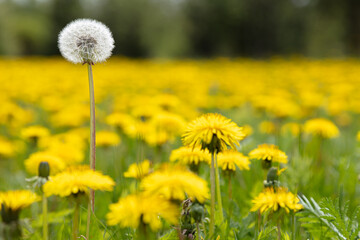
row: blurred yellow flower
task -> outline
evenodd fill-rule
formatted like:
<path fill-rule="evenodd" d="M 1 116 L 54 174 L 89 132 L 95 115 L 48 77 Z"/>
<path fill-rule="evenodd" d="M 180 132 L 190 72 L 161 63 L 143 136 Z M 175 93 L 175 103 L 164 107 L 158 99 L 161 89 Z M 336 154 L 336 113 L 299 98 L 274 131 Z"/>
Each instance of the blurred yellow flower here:
<path fill-rule="evenodd" d="M 149 175 L 143 179 L 140 185 L 141 189 L 143 189 L 146 194 L 153 195 L 158 195 L 170 200 L 184 200 L 186 196 L 190 198 L 195 199 L 196 198 L 199 202 L 203 202 L 209 198 L 209 190 L 207 182 L 199 177 L 193 173 L 180 166 L 176 166 L 164 165 L 161 169 L 154 172 Z"/>
<path fill-rule="evenodd" d="M 275 124 L 273 122 L 269 121 L 262 121 L 259 125 L 259 129 L 261 133 L 266 134 L 274 134 L 276 129 Z"/>
<path fill-rule="evenodd" d="M 306 121 L 304 125 L 304 131 L 305 133 L 326 138 L 335 138 L 339 136 L 339 130 L 336 125 L 329 120 L 322 118 L 317 118 Z"/>
<path fill-rule="evenodd" d="M 256 198 L 252 200 L 253 206 L 249 211 L 255 211 L 260 210 L 260 213 L 263 213 L 269 210 L 274 212 L 282 208 L 288 213 L 291 211 L 297 211 L 303 208 L 299 201 L 298 197 L 290 192 L 286 188 L 278 187 L 275 192 L 273 187 L 265 188 Z"/>
<path fill-rule="evenodd" d="M 132 178 L 141 179 L 150 173 L 151 168 L 150 167 L 151 164 L 149 160 L 144 160 L 144 161 L 138 164 L 136 163 L 131 164 L 128 169 L 124 174 L 124 177 L 128 178 Z"/>
<path fill-rule="evenodd" d="M 191 148 L 193 147 L 180 147 L 180 148 L 173 150 L 172 151 L 170 155 L 170 161 L 175 162 L 173 161 L 178 161 L 182 164 L 189 165 L 193 164 L 197 165 L 201 162 L 204 162 L 210 164 L 211 160 L 211 156 L 208 150 L 206 149 L 203 150 L 199 147 Z"/>
<path fill-rule="evenodd" d="M 246 138 L 252 135 L 253 133 L 253 128 L 249 125 L 247 124 L 243 126 L 243 132 Z"/>
<path fill-rule="evenodd" d="M 18 221 L 20 212 L 23 209 L 29 206 L 33 203 L 40 200 L 40 198 L 34 193 L 28 190 L 10 190 L 12 191 L 0 192 L 0 206 L 2 219 L 4 223 L 9 224 Z"/>
<path fill-rule="evenodd" d="M 116 133 L 109 131 L 102 130 L 104 131 L 100 131 L 96 132 L 96 146 L 106 147 L 115 146 L 119 144 L 121 140 L 120 139 L 120 138 Z"/>
<path fill-rule="evenodd" d="M 50 135 L 50 131 L 46 128 L 42 126 L 38 125 L 33 125 L 35 126 L 30 126 L 22 129 L 21 132 L 21 134 L 22 138 L 27 139 L 38 139 L 44 137 L 46 137 Z"/>
<path fill-rule="evenodd" d="M 10 141 L 0 136 L 0 158 L 7 158 L 11 157 L 15 154 L 16 150 L 16 148 L 14 144 Z"/>
<path fill-rule="evenodd" d="M 124 113 L 112 113 L 106 117 L 106 122 L 107 124 L 118 128 L 123 131 L 129 125 L 133 125 L 135 120 L 129 115 Z"/>
<path fill-rule="evenodd" d="M 117 203 L 109 205 L 110 211 L 106 216 L 108 225 L 114 225 L 118 224 L 122 227 L 128 227 L 137 228 L 141 223 L 148 224 L 153 231 L 159 230 L 162 226 L 162 219 L 172 224 L 177 224 L 179 216 L 179 210 L 177 206 L 173 204 L 169 201 L 165 199 L 155 195 L 148 195 L 141 193 L 137 194 L 129 195 L 120 199 Z"/>
<path fill-rule="evenodd" d="M 224 150 L 229 146 L 234 149 L 236 148 L 235 145 L 239 145 L 238 141 L 242 140 L 245 136 L 242 130 L 242 128 L 238 127 L 235 123 L 221 115 L 216 113 L 209 113 L 201 116 L 190 123 L 182 137 L 184 145 L 192 147 L 200 146 L 203 149 L 207 149 L 211 152 L 220 152 Z"/>
<path fill-rule="evenodd" d="M 218 167 L 222 168 L 222 170 L 236 171 L 236 166 L 241 170 L 248 170 L 250 169 L 249 165 L 250 165 L 249 157 L 245 156 L 241 153 L 235 150 L 227 150 L 218 154 L 217 159 Z"/>
<path fill-rule="evenodd" d="M 89 188 L 96 190 L 108 191 L 112 191 L 115 183 L 109 176 L 104 175 L 100 172 L 91 170 L 88 166 L 80 165 L 82 166 L 76 166 L 70 167 L 64 171 L 50 178 L 50 180 L 43 185 L 43 189 L 44 193 L 48 196 L 53 195 L 57 195 L 61 197 L 65 197 L 69 196 L 73 194 L 84 193 L 88 193 Z"/>
<path fill-rule="evenodd" d="M 20 210 L 29 206 L 33 203 L 40 200 L 40 198 L 34 193 L 28 190 L 11 190 L 4 192 L 0 192 L 0 210 L 2 206 L 6 209 L 11 209 L 12 211 L 16 211 Z"/>
<path fill-rule="evenodd" d="M 284 124 L 281 128 L 282 135 L 283 134 L 291 133 L 292 136 L 299 136 L 301 128 L 301 125 L 297 123 L 293 122 L 291 122 Z"/>
<path fill-rule="evenodd" d="M 38 169 L 41 162 L 46 162 L 49 164 L 50 170 L 50 175 L 53 175 L 65 169 L 66 165 L 64 161 L 59 157 L 50 152 L 42 151 L 31 154 L 29 158 L 25 160 L 24 164 L 26 169 L 29 173 L 34 175 L 38 175 Z"/>
<path fill-rule="evenodd" d="M 165 113 L 160 113 L 154 116 L 151 120 L 151 124 L 153 124 L 156 130 L 160 130 L 164 131 L 171 136 L 176 136 L 181 134 L 184 130 L 186 126 L 186 121 L 180 116 L 176 114 L 163 112 Z"/>
<path fill-rule="evenodd" d="M 272 144 L 262 144 L 261 146 L 260 144 L 257 148 L 250 151 L 249 156 L 250 159 L 257 159 L 269 161 L 282 163 L 286 164 L 287 162 L 288 157 L 287 156 L 284 152 L 278 149 L 278 146 L 276 146 Z"/>

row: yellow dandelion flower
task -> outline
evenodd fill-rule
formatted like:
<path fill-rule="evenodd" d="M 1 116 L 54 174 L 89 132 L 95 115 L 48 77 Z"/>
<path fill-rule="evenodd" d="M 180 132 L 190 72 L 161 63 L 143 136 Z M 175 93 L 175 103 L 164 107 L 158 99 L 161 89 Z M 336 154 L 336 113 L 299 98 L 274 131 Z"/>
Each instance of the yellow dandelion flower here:
<path fill-rule="evenodd" d="M 49 164 L 50 170 L 50 175 L 53 175 L 65 169 L 66 165 L 64 161 L 59 157 L 50 152 L 42 151 L 31 154 L 29 158 L 25 160 L 24 164 L 26 169 L 29 173 L 34 175 L 38 175 L 38 169 L 41 162 L 46 162 Z"/>
<path fill-rule="evenodd" d="M 274 123 L 270 121 L 262 121 L 259 125 L 259 129 L 261 133 L 266 134 L 274 134 L 276 128 Z"/>
<path fill-rule="evenodd" d="M 96 134 L 96 146 L 100 146 L 105 147 L 115 146 L 119 144 L 121 140 L 120 141 L 120 137 L 115 133 L 110 131 L 98 131 Z"/>
<path fill-rule="evenodd" d="M 255 211 L 260 210 L 261 214 L 269 210 L 274 211 L 274 212 L 282 208 L 288 213 L 291 211 L 298 211 L 304 207 L 299 203 L 299 200 L 297 196 L 290 192 L 286 188 L 278 187 L 275 192 L 274 188 L 265 188 L 256 198 L 252 200 L 253 206 L 250 211 Z"/>
<path fill-rule="evenodd" d="M 39 147 L 44 149 L 47 148 L 51 148 L 55 146 L 62 145 L 68 145 L 79 149 L 84 150 L 86 146 L 86 139 L 89 135 L 89 132 L 87 128 L 87 134 L 86 138 L 84 138 L 85 133 L 81 130 L 78 128 L 79 129 L 74 129 L 70 131 L 63 133 L 54 135 L 40 139 L 39 143 Z"/>
<path fill-rule="evenodd" d="M 176 114 L 163 112 L 165 113 L 160 113 L 154 116 L 151 120 L 151 122 L 157 130 L 162 130 L 172 136 L 180 135 L 182 133 L 186 126 L 186 121 L 180 116 Z"/>
<path fill-rule="evenodd" d="M 315 135 L 325 138 L 334 138 L 338 136 L 339 134 L 339 130 L 336 125 L 329 120 L 322 118 L 315 118 L 317 119 L 312 119 L 305 122 L 304 127 L 304 132 L 308 134 Z"/>
<path fill-rule="evenodd" d="M 6 139 L 2 137 L 0 137 L 0 158 L 2 157 L 7 158 L 11 157 L 15 154 L 16 150 L 15 145 L 13 143 Z"/>
<path fill-rule="evenodd" d="M 118 224 L 122 227 L 128 227 L 137 228 L 142 221 L 144 224 L 148 224 L 153 231 L 159 230 L 162 226 L 161 218 L 168 222 L 172 224 L 177 224 L 178 222 L 179 212 L 178 207 L 167 200 L 158 196 L 150 195 L 146 195 L 142 193 L 130 195 L 120 199 L 118 202 L 109 206 L 110 210 L 106 217 L 108 225 L 114 225 Z"/>
<path fill-rule="evenodd" d="M 138 164 L 136 163 L 130 165 L 128 169 L 124 174 L 124 177 L 129 178 L 131 178 L 142 179 L 142 178 L 150 173 L 151 167 L 150 169 L 151 164 L 149 160 L 144 160 L 144 161 Z"/>
<path fill-rule="evenodd" d="M 117 127 L 122 130 L 123 130 L 129 125 L 133 125 L 135 120 L 129 115 L 128 114 L 120 113 L 113 113 L 106 117 L 106 123 L 109 125 Z"/>
<path fill-rule="evenodd" d="M 252 135 L 253 133 L 253 128 L 249 125 L 247 124 L 243 126 L 243 130 L 245 137 L 248 137 Z"/>
<path fill-rule="evenodd" d="M 140 186 L 147 194 L 152 195 L 159 195 L 165 197 L 166 199 L 183 200 L 186 198 L 186 194 L 190 198 L 195 198 L 200 202 L 204 202 L 209 196 L 209 189 L 206 181 L 202 179 L 195 174 L 189 171 L 182 167 L 178 166 L 165 166 L 161 169 L 154 172 L 143 179 Z"/>
<path fill-rule="evenodd" d="M 258 159 L 262 160 L 267 161 L 277 162 L 286 164 L 287 162 L 287 155 L 282 151 L 278 149 L 278 147 L 272 144 L 261 144 L 263 145 L 259 145 L 257 148 L 250 151 L 249 156 L 250 159 Z"/>
<path fill-rule="evenodd" d="M 36 126 L 30 126 L 22 129 L 20 135 L 21 133 L 22 138 L 27 139 L 38 139 L 44 137 L 46 137 L 50 135 L 50 131 L 46 128 L 42 126 L 38 125 L 34 125 Z"/>
<path fill-rule="evenodd" d="M 9 224 L 9 223 L 18 221 L 20 212 L 23 209 L 29 206 L 33 203 L 40 200 L 40 198 L 34 193 L 28 190 L 12 190 L 10 191 L 4 192 L 0 192 L 0 206 L 2 218 L 3 222 Z"/>
<path fill-rule="evenodd" d="M 33 203 L 40 200 L 40 198 L 34 193 L 28 190 L 13 190 L 5 192 L 0 192 L 0 200 L 1 206 L 7 209 L 11 209 L 12 211 L 16 211 L 20 210 L 29 206 Z"/>
<path fill-rule="evenodd" d="M 220 152 L 224 150 L 229 146 L 234 149 L 236 148 L 235 145 L 239 145 L 238 141 L 242 140 L 245 136 L 243 133 L 242 128 L 238 127 L 235 123 L 219 114 L 210 113 L 201 116 L 190 123 L 187 128 L 182 138 L 184 145 L 194 147 L 199 146 L 203 149 L 207 148 L 211 152 Z"/>
<path fill-rule="evenodd" d="M 60 173 L 50 178 L 50 180 L 43 185 L 43 190 L 47 196 L 53 195 L 57 195 L 61 197 L 69 196 L 72 194 L 87 193 L 89 188 L 96 190 L 108 191 L 112 191 L 115 183 L 109 176 L 104 175 L 100 172 L 91 170 L 88 166 L 80 165 L 82 166 L 75 166 L 71 167 Z"/>
<path fill-rule="evenodd" d="M 249 167 L 250 163 L 249 158 L 241 153 L 234 150 L 228 150 L 220 153 L 219 154 L 217 158 L 218 166 L 224 170 L 236 171 L 236 166 L 241 170 L 248 170 L 251 168 Z"/>
<path fill-rule="evenodd" d="M 162 130 L 158 130 L 153 127 L 155 126 L 148 126 L 151 127 L 147 129 L 148 131 L 146 135 L 143 135 L 143 140 L 148 144 L 151 146 L 160 146 L 166 143 L 171 140 L 172 140 L 172 137 L 166 132 Z"/>
<path fill-rule="evenodd" d="M 191 148 L 193 147 L 181 147 L 172 151 L 170 157 L 170 161 L 175 162 L 173 161 L 178 161 L 182 164 L 189 165 L 193 164 L 197 165 L 201 162 L 204 162 L 210 164 L 211 160 L 211 156 L 208 150 L 206 149 L 203 150 L 199 147 Z"/>
<path fill-rule="evenodd" d="M 289 122 L 291 123 L 287 123 L 282 126 L 281 129 L 282 134 L 292 133 L 290 134 L 293 136 L 299 136 L 301 129 L 301 128 L 300 124 L 293 122 Z"/>

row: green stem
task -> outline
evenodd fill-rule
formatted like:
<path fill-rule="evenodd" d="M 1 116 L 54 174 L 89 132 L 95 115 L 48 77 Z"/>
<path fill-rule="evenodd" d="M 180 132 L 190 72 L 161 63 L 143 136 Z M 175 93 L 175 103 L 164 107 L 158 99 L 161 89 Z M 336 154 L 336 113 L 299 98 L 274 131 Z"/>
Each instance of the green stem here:
<path fill-rule="evenodd" d="M 255 239 L 257 239 L 259 235 L 261 228 L 261 215 L 260 210 L 258 210 L 257 215 L 257 226 L 255 228 Z"/>
<path fill-rule="evenodd" d="M 278 240 L 281 240 L 281 230 L 280 221 L 280 217 L 277 222 L 277 228 L 278 236 Z"/>
<path fill-rule="evenodd" d="M 216 153 L 212 152 L 211 157 L 211 165 L 210 174 L 211 200 L 210 219 L 210 223 L 209 232 L 210 238 L 213 237 L 215 229 L 215 154 Z"/>
<path fill-rule="evenodd" d="M 228 240 L 230 230 L 230 226 L 232 213 L 232 187 L 231 176 L 232 172 L 228 173 L 228 195 L 229 199 L 228 210 L 228 217 L 226 231 L 226 238 L 224 239 Z"/>
<path fill-rule="evenodd" d="M 200 236 L 201 232 L 200 231 L 199 222 L 196 223 L 197 233 L 197 240 L 200 240 Z"/>
<path fill-rule="evenodd" d="M 94 85 L 91 64 L 87 64 L 88 68 L 89 89 L 90 101 L 90 155 L 89 159 L 90 163 L 90 168 L 94 170 L 95 170 L 96 158 L 96 141 L 95 120 L 95 106 L 94 89 Z M 90 189 L 90 195 L 91 209 L 94 213 L 94 208 L 95 204 L 94 200 L 95 196 L 94 190 Z"/>
<path fill-rule="evenodd" d="M 73 240 L 77 240 L 77 238 L 79 234 L 79 217 L 80 213 L 79 212 L 80 208 L 80 204 L 78 200 L 76 199 L 75 207 L 74 211 L 73 220 L 72 238 Z"/>
<path fill-rule="evenodd" d="M 295 240 L 296 239 L 295 235 L 296 237 L 296 224 L 295 213 L 292 213 L 292 240 Z"/>
<path fill-rule="evenodd" d="M 147 227 L 145 223 L 141 220 L 141 222 L 138 229 L 138 239 L 141 240 L 147 240 L 149 239 L 147 235 L 148 235 Z"/>
<path fill-rule="evenodd" d="M 91 216 L 91 204 L 89 200 L 88 204 L 87 213 L 87 219 L 86 234 L 86 239 L 89 239 L 90 230 Z"/>
<path fill-rule="evenodd" d="M 46 198 L 45 193 L 43 193 L 42 200 L 42 206 L 43 222 L 43 240 L 47 240 L 48 238 L 48 228 L 47 211 L 47 196 Z"/>
<path fill-rule="evenodd" d="M 218 209 L 220 212 L 220 222 L 223 222 L 223 215 L 222 200 L 221 195 L 220 180 L 220 176 L 217 163 L 217 155 L 215 155 L 215 164 L 216 182 L 216 190 L 218 205 Z"/>

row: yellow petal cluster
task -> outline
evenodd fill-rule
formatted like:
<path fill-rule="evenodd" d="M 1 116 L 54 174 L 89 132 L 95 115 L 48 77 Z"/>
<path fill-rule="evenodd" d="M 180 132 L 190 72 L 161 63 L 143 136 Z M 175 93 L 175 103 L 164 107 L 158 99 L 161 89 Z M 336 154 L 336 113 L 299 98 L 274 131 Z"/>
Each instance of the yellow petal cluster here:
<path fill-rule="evenodd" d="M 304 131 L 305 133 L 326 138 L 334 138 L 338 137 L 339 133 L 339 130 L 336 125 L 329 120 L 328 119 L 320 118 L 317 118 L 306 121 L 304 125 Z"/>
<path fill-rule="evenodd" d="M 141 193 L 129 195 L 123 198 L 120 198 L 118 202 L 110 205 L 110 212 L 106 215 L 108 225 L 114 225 L 118 224 L 122 227 L 128 227 L 137 228 L 141 221 L 146 224 L 148 224 L 153 231 L 159 230 L 162 226 L 162 219 L 172 224 L 178 224 L 179 211 L 178 207 L 167 200 L 158 196 L 154 195 L 148 195 Z"/>
<path fill-rule="evenodd" d="M 35 126 L 30 126 L 22 129 L 21 132 L 21 136 L 25 139 L 30 139 L 37 138 L 46 137 L 50 135 L 50 131 L 46 128 L 42 126 L 38 125 L 33 125 Z"/>
<path fill-rule="evenodd" d="M 199 202 L 203 202 L 209 198 L 209 190 L 207 182 L 193 173 L 180 166 L 172 166 L 168 165 L 163 167 L 163 168 L 152 173 L 143 179 L 140 185 L 141 189 L 148 195 L 158 195 L 166 199 L 181 200 L 185 200 L 186 196 L 193 199 L 197 199 Z"/>
<path fill-rule="evenodd" d="M 108 147 L 117 145 L 121 142 L 120 137 L 114 132 L 108 131 L 102 130 L 104 131 L 98 131 L 96 134 L 96 146 Z"/>
<path fill-rule="evenodd" d="M 208 150 L 206 149 L 203 150 L 199 147 L 191 148 L 193 147 L 180 147 L 180 148 L 173 150 L 172 151 L 170 155 L 170 161 L 175 162 L 173 161 L 177 161 L 183 164 L 188 165 L 193 164 L 197 165 L 201 162 L 210 163 L 211 161 L 211 156 Z"/>
<path fill-rule="evenodd" d="M 149 174 L 151 169 L 150 166 L 151 164 L 149 160 L 144 160 L 144 161 L 138 164 L 136 163 L 131 164 L 128 169 L 124 174 L 124 177 L 128 178 L 132 178 L 141 179 L 145 176 Z"/>
<path fill-rule="evenodd" d="M 291 211 L 298 211 L 304 207 L 299 203 L 299 200 L 297 196 L 290 192 L 285 188 L 280 187 L 275 189 L 273 188 L 266 188 L 256 197 L 252 200 L 253 206 L 250 211 L 255 211 L 260 210 L 261 214 L 267 211 L 276 211 L 282 208 L 288 213 Z"/>
<path fill-rule="evenodd" d="M 245 136 L 241 128 L 236 125 L 232 120 L 225 117 L 219 114 L 215 113 L 209 113 L 201 116 L 190 123 L 182 137 L 183 144 L 187 146 L 196 147 L 200 146 L 203 148 L 209 148 L 215 136 L 219 142 L 219 145 L 217 151 L 221 151 L 225 150 L 229 146 L 234 149 L 236 145 L 239 145 L 238 141 L 242 140 Z"/>
<path fill-rule="evenodd" d="M 16 150 L 16 146 L 10 141 L 0 136 L 0 158 L 4 157 L 6 158 L 11 157 L 15 154 Z"/>
<path fill-rule="evenodd" d="M 288 158 L 286 154 L 282 151 L 277 148 L 279 147 L 272 144 L 261 144 L 263 145 L 259 145 L 257 148 L 250 151 L 249 156 L 250 159 L 257 159 L 270 161 L 282 163 L 286 164 L 288 160 L 287 161 Z"/>
<path fill-rule="evenodd" d="M 217 159 L 218 167 L 219 167 L 223 170 L 236 171 L 236 166 L 241 170 L 248 170 L 250 169 L 249 165 L 250 165 L 249 157 L 245 156 L 241 153 L 235 150 L 227 150 L 218 154 Z"/>
<path fill-rule="evenodd" d="M 87 193 L 89 188 L 96 190 L 108 191 L 112 191 L 115 183 L 109 176 L 104 175 L 100 172 L 91 170 L 88 166 L 81 165 L 83 166 L 75 166 L 71 167 L 64 171 L 50 178 L 50 181 L 46 182 L 43 186 L 43 190 L 47 196 L 53 195 L 57 195 L 61 197 L 66 197 L 72 194 L 83 193 Z"/>
<path fill-rule="evenodd" d="M 6 209 L 10 209 L 14 211 L 20 210 L 29 206 L 33 203 L 40 200 L 40 197 L 39 197 L 34 193 L 28 190 L 10 190 L 12 191 L 0 192 L 0 209 L 2 204 Z"/>

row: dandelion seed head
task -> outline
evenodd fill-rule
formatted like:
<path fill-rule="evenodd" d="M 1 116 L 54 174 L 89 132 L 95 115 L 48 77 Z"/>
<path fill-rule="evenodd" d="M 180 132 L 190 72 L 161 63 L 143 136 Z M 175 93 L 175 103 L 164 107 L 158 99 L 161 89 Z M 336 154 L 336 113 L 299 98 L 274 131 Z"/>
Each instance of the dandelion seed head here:
<path fill-rule="evenodd" d="M 114 40 L 110 31 L 107 26 L 102 23 L 95 20 L 87 19 L 79 19 L 70 23 L 60 32 L 58 41 L 58 45 L 61 53 L 63 57 L 67 59 L 67 60 L 76 64 L 79 63 L 86 63 L 93 64 L 106 61 L 106 59 L 110 57 L 114 46 Z"/>

